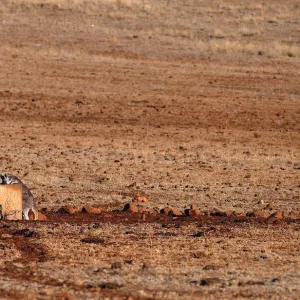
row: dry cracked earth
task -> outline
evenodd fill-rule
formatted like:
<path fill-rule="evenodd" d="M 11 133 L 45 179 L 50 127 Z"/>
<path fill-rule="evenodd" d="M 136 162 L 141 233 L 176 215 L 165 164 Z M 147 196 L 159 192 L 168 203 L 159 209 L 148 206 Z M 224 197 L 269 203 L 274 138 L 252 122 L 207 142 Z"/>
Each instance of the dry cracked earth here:
<path fill-rule="evenodd" d="M 299 7 L 297 1 L 262 3 L 242 4 L 238 1 L 190 1 L 186 3 L 163 1 L 82 1 L 46 0 L 5 0 L 0 3 L 0 71 L 1 171 L 17 176 L 29 187 L 36 198 L 37 206 L 49 218 L 45 221 L 0 221 L 0 285 L 1 299 L 245 299 L 300 299 L 299 251 L 300 149 L 300 94 Z M 147 208 L 157 213 L 133 213 L 120 210 L 138 196 L 148 197 Z M 82 206 L 87 204 L 96 205 L 103 211 L 98 215 L 80 213 L 68 214 L 57 210 L 66 205 Z M 293 212 L 293 219 L 288 217 L 270 222 L 270 218 L 246 214 L 250 212 L 267 210 L 271 213 Z M 184 216 L 184 209 L 193 203 L 202 213 L 196 216 Z M 183 214 L 178 216 L 161 214 L 159 210 L 167 206 L 176 208 Z M 235 216 L 211 216 L 207 211 L 235 211 Z M 241 23 L 246 24 L 249 31 L 239 30 Z"/>

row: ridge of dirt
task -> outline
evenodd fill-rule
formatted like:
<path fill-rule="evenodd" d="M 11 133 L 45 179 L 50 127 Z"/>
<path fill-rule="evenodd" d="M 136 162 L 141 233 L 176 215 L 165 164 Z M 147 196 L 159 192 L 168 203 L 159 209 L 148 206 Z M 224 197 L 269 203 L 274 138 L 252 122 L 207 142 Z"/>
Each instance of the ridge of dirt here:
<path fill-rule="evenodd" d="M 236 216 L 207 216 L 201 215 L 192 217 L 183 215 L 179 216 L 172 216 L 161 214 L 157 214 L 122 212 L 118 212 L 114 211 L 112 212 L 106 212 L 96 215 L 86 213 L 78 212 L 72 215 L 65 213 L 49 212 L 44 214 L 48 217 L 46 222 L 62 223 L 79 224 L 103 223 L 120 224 L 151 223 L 164 224 L 181 224 L 197 222 L 207 225 L 226 224 L 226 225 L 243 223 L 254 224 L 265 224 L 268 222 L 268 218 L 258 217 Z M 293 219 L 286 218 L 275 224 L 282 224 L 283 222 L 300 224 L 300 219 L 293 220 Z"/>

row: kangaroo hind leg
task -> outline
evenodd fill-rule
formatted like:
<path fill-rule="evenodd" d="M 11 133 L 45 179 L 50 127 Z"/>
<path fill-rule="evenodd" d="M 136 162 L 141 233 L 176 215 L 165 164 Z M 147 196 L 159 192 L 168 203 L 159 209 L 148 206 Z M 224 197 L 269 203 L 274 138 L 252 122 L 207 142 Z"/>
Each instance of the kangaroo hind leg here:
<path fill-rule="evenodd" d="M 29 209 L 27 208 L 23 210 L 23 219 L 25 220 L 29 220 L 29 216 L 28 212 L 29 214 Z"/>

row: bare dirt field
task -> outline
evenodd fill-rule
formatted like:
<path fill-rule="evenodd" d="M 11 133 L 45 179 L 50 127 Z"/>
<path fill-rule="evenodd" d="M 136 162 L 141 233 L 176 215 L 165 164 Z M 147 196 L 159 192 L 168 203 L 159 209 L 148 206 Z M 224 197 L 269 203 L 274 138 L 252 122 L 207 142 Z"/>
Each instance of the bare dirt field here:
<path fill-rule="evenodd" d="M 1 171 L 18 176 L 29 187 L 36 198 L 38 208 L 48 216 L 45 222 L 0 221 L 0 285 L 1 299 L 240 299 L 248 298 L 270 299 L 300 299 L 300 220 L 300 6 L 298 1 L 211 1 L 73 0 L 1 0 L 0 5 L 0 71 Z M 89 203 L 101 207 L 103 212 L 98 215 L 79 213 L 70 215 L 56 210 L 68 204 L 80 207 Z M 119 211 L 136 196 L 145 196 L 150 200 L 145 204 L 152 213 L 132 213 Z M 202 213 L 196 216 L 176 216 L 160 214 L 159 210 L 167 206 L 175 207 L 182 213 L 193 203 Z M 272 219 L 249 213 L 253 211 L 272 213 L 284 211 L 283 218 Z M 235 211 L 235 214 L 209 214 L 218 211 Z"/>

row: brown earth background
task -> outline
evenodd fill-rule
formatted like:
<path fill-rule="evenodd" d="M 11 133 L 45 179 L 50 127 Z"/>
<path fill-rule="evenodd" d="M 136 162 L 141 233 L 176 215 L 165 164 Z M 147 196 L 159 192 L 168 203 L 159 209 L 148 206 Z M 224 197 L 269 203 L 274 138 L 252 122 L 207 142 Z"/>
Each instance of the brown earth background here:
<path fill-rule="evenodd" d="M 2 0 L 0 4 L 0 71 L 1 171 L 17 176 L 29 187 L 36 198 L 38 208 L 55 209 L 67 204 L 79 206 L 89 204 L 99 205 L 108 215 L 79 221 L 74 217 L 49 219 L 45 222 L 2 222 L 0 226 L 0 288 L 4 299 L 194 299 L 224 298 L 298 299 L 300 295 L 299 280 L 299 224 L 298 220 L 276 224 L 260 222 L 195 218 L 190 220 L 164 216 L 157 219 L 110 212 L 123 206 L 137 196 L 146 196 L 149 200 L 147 206 L 152 209 L 172 206 L 182 210 L 193 202 L 201 211 L 217 209 L 235 211 L 242 214 L 263 208 L 272 202 L 274 211 L 299 211 L 300 187 L 300 6 L 298 1 L 209 1 L 73 0 Z M 83 242 L 84 238 L 93 238 L 92 242 Z"/>

